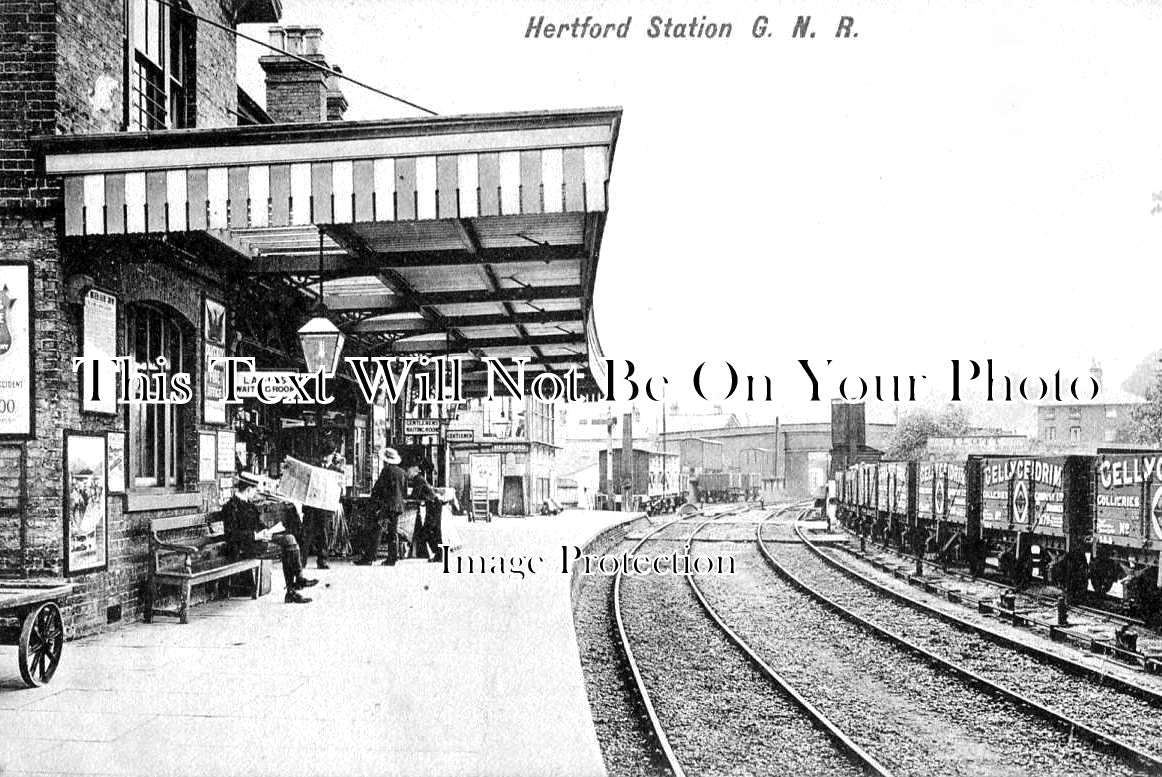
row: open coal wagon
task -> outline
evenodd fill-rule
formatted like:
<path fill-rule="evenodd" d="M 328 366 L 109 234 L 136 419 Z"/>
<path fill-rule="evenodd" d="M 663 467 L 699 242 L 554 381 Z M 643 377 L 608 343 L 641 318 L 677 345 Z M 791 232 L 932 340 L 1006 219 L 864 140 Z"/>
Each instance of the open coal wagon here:
<path fill-rule="evenodd" d="M 59 665 L 64 643 L 64 629 L 59 602 L 71 594 L 74 585 L 56 580 L 24 580 L 0 581 L 0 644 L 18 646 L 18 665 L 22 679 L 30 687 L 38 687 L 50 682 Z"/>

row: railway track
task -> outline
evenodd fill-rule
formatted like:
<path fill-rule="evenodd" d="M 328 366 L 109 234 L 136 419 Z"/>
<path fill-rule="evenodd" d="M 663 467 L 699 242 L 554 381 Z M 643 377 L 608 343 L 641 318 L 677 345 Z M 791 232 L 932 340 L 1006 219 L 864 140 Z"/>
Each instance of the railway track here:
<path fill-rule="evenodd" d="M 766 664 L 723 620 L 699 589 L 693 575 L 628 577 L 617 573 L 611 598 L 617 633 L 640 701 L 666 767 L 673 775 L 737 773 L 854 775 L 859 774 L 887 775 L 891 774 Z M 636 555 L 649 544 L 671 545 L 682 540 L 671 537 L 654 538 L 680 523 L 677 519 L 650 530 L 629 552 Z M 700 529 L 736 511 L 732 510 L 692 518 L 684 523 L 698 522 L 683 540 L 687 552 Z"/>
<path fill-rule="evenodd" d="M 848 622 L 893 644 L 948 674 L 1050 724 L 1071 739 L 1075 737 L 1147 773 L 1162 774 L 1162 706 L 1157 698 L 1130 688 L 1096 682 L 1105 679 L 1079 673 L 1076 669 L 1010 649 L 979 632 L 950 628 L 948 619 L 906 605 L 883 595 L 885 591 L 867 578 L 851 576 L 837 560 L 815 545 L 796 527 L 794 535 L 775 538 L 769 518 L 754 531 L 757 547 L 774 570 L 797 589 Z"/>

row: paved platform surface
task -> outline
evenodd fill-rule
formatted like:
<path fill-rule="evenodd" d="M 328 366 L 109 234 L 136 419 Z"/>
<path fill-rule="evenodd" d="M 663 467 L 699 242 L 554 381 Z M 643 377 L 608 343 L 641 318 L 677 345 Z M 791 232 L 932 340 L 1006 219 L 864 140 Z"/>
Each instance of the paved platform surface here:
<path fill-rule="evenodd" d="M 441 565 L 408 559 L 391 568 L 335 562 L 330 570 L 308 572 L 322 581 L 308 592 L 316 600 L 308 605 L 284 605 L 277 565 L 274 591 L 257 601 L 241 598 L 195 606 L 187 626 L 165 617 L 152 624 L 137 623 L 66 644 L 61 667 L 50 686 L 24 690 L 16 670 L 15 648 L 0 647 L 0 774 L 181 775 L 604 775 L 581 674 L 569 600 L 569 575 L 560 573 L 561 545 L 580 544 L 626 514 L 572 511 L 553 518 L 499 519 L 487 524 L 453 519 L 465 542 L 462 555 L 544 555 L 549 568 L 532 576 L 443 574 Z"/>

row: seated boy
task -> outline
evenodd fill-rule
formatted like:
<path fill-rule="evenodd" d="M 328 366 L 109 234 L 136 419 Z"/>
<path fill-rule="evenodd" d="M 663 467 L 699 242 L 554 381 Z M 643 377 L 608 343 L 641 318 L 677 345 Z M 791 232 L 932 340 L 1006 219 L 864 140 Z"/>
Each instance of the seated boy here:
<path fill-rule="evenodd" d="M 287 591 L 284 599 L 285 603 L 308 603 L 313 601 L 297 592 L 301 589 L 315 585 L 319 581 L 303 577 L 299 545 L 291 533 L 272 535 L 262 522 L 258 510 L 252 503 L 257 493 L 256 484 L 251 480 L 240 478 L 235 481 L 235 493 L 222 509 L 220 515 L 223 522 L 228 554 L 235 558 L 255 558 L 267 556 L 270 543 L 280 546 L 281 560 Z"/>

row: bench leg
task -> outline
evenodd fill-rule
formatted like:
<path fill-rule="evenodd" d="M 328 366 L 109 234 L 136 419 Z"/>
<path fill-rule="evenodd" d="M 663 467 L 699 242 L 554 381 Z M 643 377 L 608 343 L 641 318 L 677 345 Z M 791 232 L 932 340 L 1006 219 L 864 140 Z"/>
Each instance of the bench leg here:
<path fill-rule="evenodd" d="M 189 581 L 185 581 L 182 585 L 180 606 L 179 613 L 180 623 L 184 624 L 188 624 L 188 612 L 191 590 L 191 585 Z"/>
<path fill-rule="evenodd" d="M 157 597 L 157 583 L 151 575 L 147 582 L 146 593 L 146 599 L 144 609 L 143 618 L 145 623 L 152 623 L 153 617 L 153 610 Z"/>

